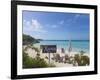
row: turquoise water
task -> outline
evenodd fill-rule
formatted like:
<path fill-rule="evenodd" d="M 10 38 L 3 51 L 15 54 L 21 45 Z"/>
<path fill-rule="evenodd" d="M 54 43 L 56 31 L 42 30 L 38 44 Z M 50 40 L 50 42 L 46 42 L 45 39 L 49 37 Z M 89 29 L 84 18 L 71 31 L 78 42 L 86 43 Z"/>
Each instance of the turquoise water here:
<path fill-rule="evenodd" d="M 82 50 L 86 52 L 89 52 L 89 40 L 73 40 L 71 41 L 72 51 L 81 51 Z M 57 45 L 57 48 L 61 48 L 68 49 L 69 45 L 69 41 L 67 40 L 42 40 L 44 41 L 40 41 L 40 43 L 35 44 L 38 45 Z"/>

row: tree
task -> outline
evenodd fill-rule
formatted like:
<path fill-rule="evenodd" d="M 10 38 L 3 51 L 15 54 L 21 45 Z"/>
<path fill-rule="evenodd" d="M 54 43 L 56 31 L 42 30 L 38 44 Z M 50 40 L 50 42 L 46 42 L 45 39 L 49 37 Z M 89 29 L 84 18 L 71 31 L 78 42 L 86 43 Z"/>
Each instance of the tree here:
<path fill-rule="evenodd" d="M 36 39 L 28 35 L 24 34 L 23 35 L 23 45 L 30 45 L 34 43 L 38 43 L 40 42 Z"/>

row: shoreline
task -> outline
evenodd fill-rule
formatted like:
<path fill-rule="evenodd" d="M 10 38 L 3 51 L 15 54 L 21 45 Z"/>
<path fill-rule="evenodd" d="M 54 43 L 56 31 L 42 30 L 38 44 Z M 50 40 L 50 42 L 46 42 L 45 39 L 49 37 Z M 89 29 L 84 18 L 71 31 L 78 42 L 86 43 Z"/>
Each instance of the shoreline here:
<path fill-rule="evenodd" d="M 72 47 L 72 52 L 73 52 L 85 51 L 85 53 L 89 53 L 89 49 L 84 49 Z M 62 45 L 62 47 L 57 45 L 57 51 L 60 51 L 61 53 L 61 48 L 63 48 L 64 49 L 67 54 L 68 52 L 68 48 L 70 47 L 66 46 L 68 47 L 63 47 Z M 39 48 L 40 48 L 41 43 L 40 45 L 40 43 L 37 43 L 32 46 Z M 45 43 L 45 45 L 46 45 L 46 44 Z"/>

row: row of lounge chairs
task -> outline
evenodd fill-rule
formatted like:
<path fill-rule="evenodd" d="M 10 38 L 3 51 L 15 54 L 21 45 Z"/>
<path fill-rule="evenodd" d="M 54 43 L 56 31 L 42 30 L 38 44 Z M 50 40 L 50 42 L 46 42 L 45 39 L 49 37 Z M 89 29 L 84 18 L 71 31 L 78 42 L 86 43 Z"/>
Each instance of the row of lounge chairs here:
<path fill-rule="evenodd" d="M 65 56 L 61 56 L 58 54 L 53 54 L 52 60 L 56 61 L 54 62 L 58 62 L 61 63 L 59 62 L 66 63 L 70 58 L 66 53 Z"/>

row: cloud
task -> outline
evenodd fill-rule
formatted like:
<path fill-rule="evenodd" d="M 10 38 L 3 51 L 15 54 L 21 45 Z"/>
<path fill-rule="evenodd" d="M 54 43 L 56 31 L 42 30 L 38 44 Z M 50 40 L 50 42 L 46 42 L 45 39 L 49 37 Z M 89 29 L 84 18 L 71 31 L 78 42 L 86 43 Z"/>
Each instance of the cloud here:
<path fill-rule="evenodd" d="M 64 24 L 64 21 L 62 20 L 55 24 L 51 25 L 52 28 L 57 28 Z M 50 25 L 49 26 L 50 26 Z"/>
<path fill-rule="evenodd" d="M 32 27 L 34 31 L 38 31 L 41 32 L 43 27 L 42 26 L 39 22 L 39 21 L 32 19 L 31 23 L 31 27 Z"/>
<path fill-rule="evenodd" d="M 71 24 L 76 23 L 78 18 L 80 17 L 80 14 L 77 14 L 75 15 L 71 18 L 68 19 L 64 22 L 66 22 L 66 26 L 71 26 Z"/>
<path fill-rule="evenodd" d="M 79 18 L 80 16 L 80 14 L 76 14 L 74 18 Z"/>
<path fill-rule="evenodd" d="M 63 20 L 59 22 L 60 25 L 64 24 L 64 21 Z"/>
<path fill-rule="evenodd" d="M 37 20 L 35 19 L 30 20 L 32 21 L 28 21 L 24 20 L 24 25 L 23 29 L 26 31 L 32 31 L 44 33 L 48 31 L 44 30 L 43 26 L 41 25 L 43 24 L 39 24 L 41 23 Z"/>
<path fill-rule="evenodd" d="M 80 14 L 78 14 L 74 15 L 74 17 L 72 18 L 72 22 L 77 22 L 77 20 L 80 16 Z"/>
<path fill-rule="evenodd" d="M 52 25 L 52 28 L 56 28 L 60 26 L 57 25 Z"/>
<path fill-rule="evenodd" d="M 73 23 L 77 22 L 77 20 L 80 16 L 80 14 L 77 14 L 75 15 L 71 18 L 67 19 L 66 21 L 62 20 L 52 25 L 48 24 L 47 26 L 48 26 L 52 28 L 58 28 L 63 26 L 64 23 L 67 27 L 68 26 L 69 26 Z M 65 23 L 66 23 L 67 24 L 65 24 Z"/>

